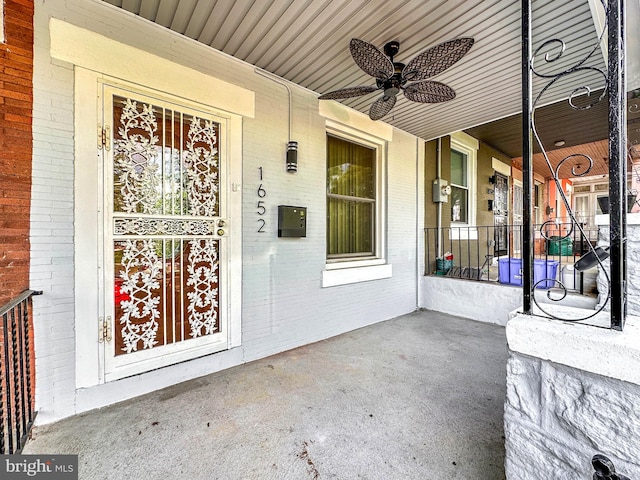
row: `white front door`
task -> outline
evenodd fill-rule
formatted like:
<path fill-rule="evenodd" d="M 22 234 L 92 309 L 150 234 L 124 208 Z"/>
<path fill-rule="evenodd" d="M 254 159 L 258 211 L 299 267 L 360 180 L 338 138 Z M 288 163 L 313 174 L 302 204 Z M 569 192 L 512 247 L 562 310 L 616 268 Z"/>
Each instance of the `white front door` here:
<path fill-rule="evenodd" d="M 594 214 L 593 207 L 593 197 L 589 192 L 584 194 L 573 194 L 573 210 L 577 221 L 584 227 L 592 227 Z"/>
<path fill-rule="evenodd" d="M 513 251 L 515 256 L 520 256 L 522 247 L 523 209 L 523 186 L 521 181 L 514 179 L 513 188 L 513 203 L 512 207 L 513 223 Z"/>
<path fill-rule="evenodd" d="M 203 110 L 123 87 L 103 83 L 101 90 L 102 124 L 104 128 L 102 155 L 103 191 L 100 220 L 103 230 L 100 258 L 104 373 L 105 382 L 228 348 L 227 290 L 229 221 L 227 211 L 226 173 L 228 166 L 228 156 L 225 120 Z"/>

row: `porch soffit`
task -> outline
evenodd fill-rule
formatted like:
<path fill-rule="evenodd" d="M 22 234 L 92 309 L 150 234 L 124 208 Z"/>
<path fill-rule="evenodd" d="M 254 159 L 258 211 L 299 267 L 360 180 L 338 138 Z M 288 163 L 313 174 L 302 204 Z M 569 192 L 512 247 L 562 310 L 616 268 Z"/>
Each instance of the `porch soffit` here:
<path fill-rule="evenodd" d="M 521 69 L 520 0 L 498 0 L 490 2 L 479 0 L 404 0 L 397 2 L 382 0 L 240 0 L 233 2 L 223 0 L 101 0 L 107 3 L 247 62 L 320 94 L 348 86 L 373 84 L 373 80 L 355 65 L 348 49 L 350 38 L 361 38 L 381 48 L 389 40 L 397 40 L 402 44 L 396 60 L 405 62 L 429 47 L 452 38 L 470 36 L 475 38 L 474 47 L 460 62 L 434 78 L 454 88 L 457 94 L 456 100 L 439 104 L 420 104 L 408 101 L 400 94 L 396 107 L 382 120 L 396 127 L 427 140 L 516 114 L 521 108 L 520 81 Z M 561 2 L 533 0 L 533 18 L 534 46 L 552 38 L 561 38 L 567 42 L 567 49 L 561 60 L 552 65 L 555 70 L 573 64 L 596 46 L 597 36 L 588 0 L 569 0 Z M 570 83 L 550 90 L 543 103 L 553 103 L 566 97 L 578 85 L 588 84 L 593 89 L 602 88 L 602 79 L 590 72 L 572 77 Z M 341 101 L 346 105 L 365 113 L 375 98 L 376 94 Z M 605 67 L 599 47 L 594 56 L 594 67 Z M 543 87 L 536 81 L 534 88 L 537 92 Z"/>

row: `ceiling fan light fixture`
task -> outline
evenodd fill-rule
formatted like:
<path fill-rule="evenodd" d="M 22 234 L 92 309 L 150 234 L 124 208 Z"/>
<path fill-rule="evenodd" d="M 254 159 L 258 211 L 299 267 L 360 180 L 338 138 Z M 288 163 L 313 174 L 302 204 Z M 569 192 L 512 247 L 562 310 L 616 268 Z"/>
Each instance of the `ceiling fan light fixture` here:
<path fill-rule="evenodd" d="M 394 87 L 390 87 L 392 88 L 385 89 L 384 94 L 383 94 L 385 99 L 396 96 L 399 92 L 399 89 Z"/>
<path fill-rule="evenodd" d="M 374 77 L 376 86 L 351 87 L 329 92 L 319 96 L 319 100 L 350 98 L 382 90 L 384 94 L 370 106 L 369 116 L 373 120 L 379 120 L 390 111 L 396 103 L 397 96 L 402 89 L 407 100 L 422 103 L 438 103 L 453 100 L 456 96 L 454 90 L 444 84 L 427 79 L 442 72 L 460 60 L 473 47 L 474 39 L 470 37 L 464 37 L 447 41 L 426 50 L 405 64 L 392 61 L 400 49 L 399 41 L 391 41 L 383 46 L 384 53 L 368 42 L 355 38 L 351 39 L 350 51 L 354 61 L 364 72 Z"/>

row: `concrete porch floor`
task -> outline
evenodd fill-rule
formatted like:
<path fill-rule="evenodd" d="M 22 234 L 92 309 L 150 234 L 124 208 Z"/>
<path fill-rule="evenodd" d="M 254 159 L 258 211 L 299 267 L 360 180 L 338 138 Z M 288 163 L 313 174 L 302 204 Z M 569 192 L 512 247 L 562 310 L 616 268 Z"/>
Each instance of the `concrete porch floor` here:
<path fill-rule="evenodd" d="M 23 453 L 79 454 L 79 479 L 169 479 L 179 478 L 211 480 L 274 479 L 312 480 L 339 479 L 429 480 L 433 479 L 504 480 L 503 406 L 505 395 L 507 349 L 504 328 L 429 311 L 419 311 L 303 347 L 167 388 L 144 396 L 37 428 Z"/>

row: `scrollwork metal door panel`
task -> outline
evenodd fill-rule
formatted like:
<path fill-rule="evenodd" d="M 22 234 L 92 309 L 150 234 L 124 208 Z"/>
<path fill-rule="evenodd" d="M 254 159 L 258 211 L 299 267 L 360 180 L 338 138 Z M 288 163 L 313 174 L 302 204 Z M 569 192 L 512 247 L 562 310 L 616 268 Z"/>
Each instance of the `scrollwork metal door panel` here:
<path fill-rule="evenodd" d="M 104 361 L 106 382 L 228 348 L 225 309 L 226 243 L 228 219 L 225 214 L 225 175 L 226 165 L 224 120 L 202 111 L 158 98 L 104 84 L 102 97 L 105 138 L 104 157 L 104 235 L 102 264 L 104 269 Z"/>
<path fill-rule="evenodd" d="M 508 196 L 509 190 L 507 177 L 495 171 L 494 202 L 494 241 L 495 239 L 494 255 L 499 256 L 507 254 L 509 249 L 508 226 Z"/>

